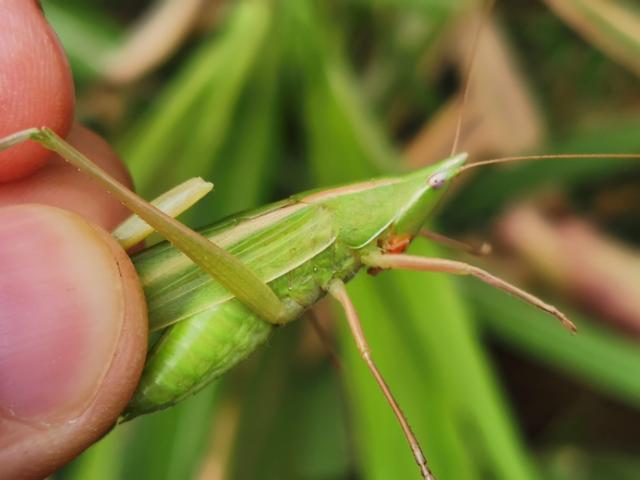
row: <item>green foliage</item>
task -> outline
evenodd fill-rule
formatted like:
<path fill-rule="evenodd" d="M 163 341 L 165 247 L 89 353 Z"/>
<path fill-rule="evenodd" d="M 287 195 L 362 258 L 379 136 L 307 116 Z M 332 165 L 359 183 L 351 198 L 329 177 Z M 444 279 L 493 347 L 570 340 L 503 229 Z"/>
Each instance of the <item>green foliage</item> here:
<path fill-rule="evenodd" d="M 124 107 L 118 118 L 103 118 L 93 102 L 101 84 L 99 59 L 121 44 L 139 6 L 98 1 L 72 2 L 44 0 L 44 8 L 67 49 L 78 85 L 80 112 L 118 147 L 132 172 L 138 191 L 149 198 L 194 175 L 215 182 L 215 191 L 182 218 L 190 225 L 199 226 L 301 190 L 402 170 L 404 139 L 413 138 L 459 83 L 440 67 L 455 62 L 443 53 L 445 32 L 473 2 L 360 0 L 349 2 L 318 2 L 311 0 L 251 0 L 222 2 L 213 22 L 205 18 L 163 65 L 132 85 L 112 88 Z M 363 275 L 347 287 L 360 313 L 377 362 L 423 444 L 434 471 L 443 479 L 640 478 L 640 464 L 625 451 L 638 447 L 622 437 L 616 447 L 587 442 L 574 427 L 570 437 L 553 438 L 551 421 L 532 430 L 524 408 L 558 394 L 555 389 L 523 402 L 499 374 L 506 361 L 491 345 L 499 343 L 517 359 L 525 358 L 543 372 L 561 372 L 592 398 L 605 398 L 629 407 L 630 422 L 639 420 L 640 386 L 635 375 L 640 365 L 638 344 L 595 319 L 576 318 L 581 332 L 574 338 L 531 308 L 471 280 L 460 283 L 444 275 L 389 272 L 373 278 Z M 213 465 L 229 479 L 417 478 L 417 471 L 395 419 L 359 357 L 340 315 L 333 311 L 343 367 L 339 375 L 329 366 L 323 347 L 313 347 L 307 319 L 277 331 L 271 343 L 215 385 L 171 409 L 119 426 L 54 478 L 125 478 L 148 479 L 203 478 L 204 467 Z M 544 113 L 543 122 L 553 129 L 552 139 L 532 152 L 626 152 L 639 150 L 638 79 L 603 54 L 592 49 L 542 6 L 523 2 L 504 2 L 503 23 L 516 26 L 508 38 L 529 76 L 528 82 Z M 517 200 L 553 190 L 569 205 L 623 176 L 630 182 L 638 170 L 631 161 L 549 161 L 485 171 L 470 179 L 447 202 L 432 226 L 454 235 L 487 236 L 493 220 Z M 415 254 L 443 256 L 451 254 L 432 245 L 413 245 Z M 627 219 L 629 239 L 640 239 L 636 213 Z M 593 106 L 602 107 L 596 115 L 584 110 Z M 605 425 L 613 407 L 599 418 Z"/>

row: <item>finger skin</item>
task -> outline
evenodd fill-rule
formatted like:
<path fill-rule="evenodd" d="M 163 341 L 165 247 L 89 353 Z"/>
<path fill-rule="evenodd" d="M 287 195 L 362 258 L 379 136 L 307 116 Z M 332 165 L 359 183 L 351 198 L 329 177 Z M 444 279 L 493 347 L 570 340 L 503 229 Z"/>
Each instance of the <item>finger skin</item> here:
<path fill-rule="evenodd" d="M 57 155 L 43 167 L 32 175 L 21 180 L 10 183 L 0 184 L 0 207 L 20 203 L 40 203 L 59 207 L 77 213 L 108 230 L 112 230 L 131 213 L 99 185 L 90 179 L 83 173 L 72 167 Z M 98 165 L 128 187 L 132 186 L 131 178 L 116 154 L 102 138 L 81 125 L 75 124 L 70 131 L 67 140 Z"/>
<path fill-rule="evenodd" d="M 37 2 L 33 0 L 0 0 L 0 138 L 22 129 L 47 126 L 65 138 L 71 125 L 74 106 L 74 89 L 69 65 L 55 34 L 45 20 Z M 25 177 L 39 168 L 53 155 L 33 142 L 27 142 L 0 153 L 0 183 Z"/>
<path fill-rule="evenodd" d="M 21 350 L 5 335 L 0 347 L 0 384 L 13 381 L 14 388 L 26 390 L 26 394 L 13 391 L 0 391 L 0 478 L 25 479 L 42 478 L 61 467 L 97 440 L 112 427 L 135 389 L 146 355 L 147 330 L 146 307 L 136 272 L 127 255 L 109 234 L 76 215 L 56 208 L 39 205 L 21 205 L 0 209 L 0 240 L 6 246 L 7 236 L 32 235 L 48 248 L 44 253 L 38 248 L 33 257 L 40 255 L 47 263 L 40 268 L 50 270 L 37 272 L 39 259 L 31 268 L 37 277 L 47 278 L 57 268 L 63 286 L 38 283 L 31 285 L 20 277 L 19 271 L 14 276 L 14 283 L 0 279 L 0 303 L 9 304 L 4 310 L 20 312 L 23 307 L 14 305 L 13 300 L 42 292 L 57 296 L 52 313 L 42 315 L 36 320 L 56 338 L 60 337 L 70 348 L 63 348 L 46 338 L 39 338 L 37 333 L 20 336 L 19 341 L 34 340 L 24 344 L 36 351 L 41 344 L 53 353 L 41 362 L 41 369 L 61 377 L 61 393 L 56 391 L 57 385 L 43 387 L 21 380 L 21 376 L 32 378 L 42 374 L 36 365 L 28 366 L 20 372 L 12 371 L 3 373 L 3 368 L 20 362 Z M 21 329 L 10 323 L 14 320 L 30 321 L 28 313 L 40 308 L 28 304 L 22 318 L 10 318 L 0 311 L 0 330 L 11 334 Z M 89 388 L 82 387 L 80 395 L 68 395 L 78 389 L 74 377 L 89 377 Z M 62 325 L 76 325 L 81 328 L 68 328 L 61 333 L 50 322 L 58 322 Z M 4 262 L 14 266 L 31 260 L 10 260 L 5 257 Z M 101 327 L 93 329 L 84 322 L 103 322 Z M 2 288 L 14 288 L 13 296 L 3 295 Z M 69 370 L 70 379 L 65 378 L 60 363 Z M 17 397 L 27 399 L 18 405 L 10 403 Z M 13 222 L 19 225 L 13 232 L 7 226 Z M 88 295 L 98 299 L 91 302 L 83 301 Z M 87 311 L 87 304 L 95 311 Z"/>
<path fill-rule="evenodd" d="M 147 333 L 146 305 L 135 269 L 125 253 L 109 234 L 96 225 L 112 230 L 129 212 L 88 178 L 31 141 L 0 153 L 0 231 L 0 260 L 4 267 L 15 267 L 0 278 L 0 478 L 43 478 L 67 463 L 111 429 L 135 389 L 146 357 Z M 73 115 L 73 85 L 68 63 L 53 31 L 47 24 L 36 1 L 31 0 L 0 0 L 0 138 L 25 128 L 48 126 L 129 187 L 131 180 L 119 160 L 102 139 L 78 125 L 70 131 Z M 12 247 L 23 242 L 36 250 L 11 257 Z M 72 213 L 32 202 L 59 206 L 91 220 L 91 224 Z"/>

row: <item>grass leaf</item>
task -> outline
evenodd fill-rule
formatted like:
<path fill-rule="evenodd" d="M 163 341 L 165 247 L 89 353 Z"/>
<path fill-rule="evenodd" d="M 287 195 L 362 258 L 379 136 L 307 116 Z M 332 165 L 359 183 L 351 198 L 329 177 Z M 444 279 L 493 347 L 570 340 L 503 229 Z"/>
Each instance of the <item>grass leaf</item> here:
<path fill-rule="evenodd" d="M 640 7 L 637 3 L 626 0 L 545 0 L 550 7 L 589 41 L 623 65 L 640 75 Z"/>

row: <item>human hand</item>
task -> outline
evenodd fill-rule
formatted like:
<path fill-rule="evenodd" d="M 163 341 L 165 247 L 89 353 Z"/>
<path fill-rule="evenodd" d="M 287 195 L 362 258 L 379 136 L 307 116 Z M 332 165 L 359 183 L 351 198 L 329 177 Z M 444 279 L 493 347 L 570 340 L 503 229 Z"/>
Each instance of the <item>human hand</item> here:
<path fill-rule="evenodd" d="M 146 306 L 135 270 L 127 255 L 107 232 L 128 215 L 128 211 L 92 181 L 32 142 L 0 153 L 0 478 L 40 478 L 52 473 L 100 438 L 114 423 L 136 387 L 146 352 L 147 334 Z M 54 34 L 45 22 L 36 0 L 0 0 L 0 138 L 23 128 L 49 126 L 124 183 L 131 183 L 125 169 L 106 142 L 81 126 L 73 125 L 73 86 L 68 64 Z"/>

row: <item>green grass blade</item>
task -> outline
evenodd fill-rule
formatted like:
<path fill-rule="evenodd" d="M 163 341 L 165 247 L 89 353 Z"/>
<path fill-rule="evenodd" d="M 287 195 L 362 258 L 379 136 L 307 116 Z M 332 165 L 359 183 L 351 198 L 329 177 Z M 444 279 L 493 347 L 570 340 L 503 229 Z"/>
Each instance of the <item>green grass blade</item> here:
<path fill-rule="evenodd" d="M 323 362 L 317 365 L 300 355 L 300 343 L 304 330 L 302 322 L 291 325 L 274 337 L 269 348 L 262 351 L 250 363 L 251 374 L 235 391 L 240 410 L 238 429 L 228 479 L 253 479 L 276 480 L 286 478 L 304 479 L 331 478 L 347 478 L 349 474 L 349 462 L 343 408 L 336 384 L 338 380 L 336 373 L 329 365 Z"/>
<path fill-rule="evenodd" d="M 588 384 L 635 407 L 640 407 L 640 380 L 637 374 L 640 369 L 640 346 L 632 340 L 622 335 L 613 332 L 576 313 L 570 312 L 570 317 L 575 320 L 578 327 L 578 335 L 570 335 L 553 321 L 531 307 L 483 285 L 465 281 L 465 291 L 478 309 L 482 323 L 491 333 L 553 368 L 562 370 Z"/>
<path fill-rule="evenodd" d="M 68 57 L 71 65 L 76 83 L 81 85 L 93 79 L 101 73 L 102 61 L 112 48 L 116 46 L 123 36 L 122 30 L 115 21 L 109 19 L 108 15 L 98 7 L 78 3 L 71 5 L 67 1 L 49 0 L 41 3 L 46 17 L 58 35 Z"/>
<path fill-rule="evenodd" d="M 147 195 L 156 195 L 169 188 L 178 181 L 203 174 L 217 157 L 218 150 L 228 130 L 237 100 L 247 79 L 259 48 L 263 44 L 270 20 L 270 12 L 268 6 L 260 0 L 245 0 L 234 7 L 224 29 L 219 35 L 212 35 L 193 55 L 182 71 L 178 73 L 144 117 L 133 127 L 122 145 L 123 156 L 129 163 L 135 181 L 140 191 Z"/>
<path fill-rule="evenodd" d="M 82 454 L 72 465 L 67 474 L 60 477 L 71 480 L 81 480 L 85 479 L 100 480 L 110 480 L 116 478 L 121 478 L 124 455 L 123 444 L 126 438 L 124 429 L 118 429 L 111 432 L 97 443 Z"/>
<path fill-rule="evenodd" d="M 419 272 L 403 272 L 398 280 L 400 291 L 405 292 L 404 302 L 413 314 L 411 318 L 417 335 L 423 342 L 422 349 L 430 352 L 432 358 L 432 367 L 445 375 L 447 387 L 452 400 L 456 405 L 456 418 L 458 431 L 470 455 L 475 461 L 474 474 L 487 470 L 489 476 L 504 479 L 527 479 L 538 478 L 531 460 L 525 451 L 516 425 L 491 369 L 491 365 L 480 343 L 480 339 L 452 278 L 445 274 L 427 274 Z M 427 256 L 443 256 L 439 250 L 430 245 L 419 244 L 412 248 L 412 253 Z"/>
<path fill-rule="evenodd" d="M 121 478 L 125 479 L 132 478 L 140 480 L 172 480 L 178 478 L 194 478 L 200 467 L 202 457 L 208 446 L 209 432 L 215 418 L 214 414 L 219 394 L 219 384 L 215 383 L 198 394 L 167 410 L 142 417 L 131 423 L 118 428 L 128 428 L 129 437 L 125 445 L 125 458 Z"/>
<path fill-rule="evenodd" d="M 268 47 L 259 53 L 259 60 L 252 72 L 251 78 L 238 101 L 237 107 L 232 120 L 234 128 L 229 131 L 219 153 L 219 157 L 225 161 L 207 165 L 206 175 L 216 179 L 216 193 L 204 199 L 186 214 L 187 221 L 197 225 L 209 224 L 214 220 L 267 202 L 280 160 L 279 123 L 273 120 L 279 115 L 277 84 L 278 86 L 279 49 L 276 42 L 271 42 Z"/>
<path fill-rule="evenodd" d="M 497 478 L 512 479 L 529 479 L 535 476 L 491 376 L 477 339 L 451 282 L 442 277 L 426 278 L 400 272 L 391 278 L 357 279 L 348 288 L 360 313 L 376 359 L 424 446 L 435 472 L 445 478 L 481 478 L 482 470 Z M 342 101 L 345 91 L 356 91 L 354 83 L 344 67 L 330 54 L 312 56 L 314 63 L 306 66 L 303 102 L 312 167 L 319 184 L 330 184 L 369 176 L 383 165 L 393 162 L 395 156 L 356 95 L 348 102 Z M 353 347 L 353 340 L 345 335 L 342 342 L 347 354 L 347 373 L 356 423 L 361 465 L 367 478 L 409 478 L 416 475 L 411 455 L 387 405 Z M 380 148 L 371 149 L 373 136 Z M 314 14 L 314 26 L 321 24 Z M 298 50 L 305 46 L 299 41 Z M 311 28 L 307 22 L 305 32 Z M 299 9 L 304 2 L 297 2 Z"/>
<path fill-rule="evenodd" d="M 440 478 L 472 479 L 479 478 L 474 472 L 474 466 L 458 429 L 456 401 L 448 384 L 448 372 L 439 370 L 434 363 L 434 353 L 422 335 L 414 329 L 415 321 L 426 321 L 403 303 L 406 298 L 398 282 L 404 274 L 382 275 L 374 279 L 362 277 L 349 284 L 348 290 L 362 319 L 367 337 L 372 348 L 373 356 L 395 395 L 424 449 L 432 471 Z M 343 327 L 342 344 L 346 370 L 347 390 L 350 394 L 355 434 L 360 455 L 359 463 L 366 479 L 411 478 L 417 475 L 416 467 L 400 428 L 379 389 L 354 346 L 354 342 L 347 328 Z M 431 295 L 420 292 L 422 300 L 437 303 Z"/>

